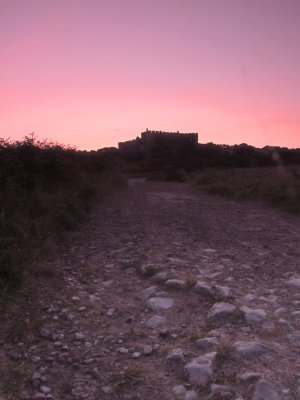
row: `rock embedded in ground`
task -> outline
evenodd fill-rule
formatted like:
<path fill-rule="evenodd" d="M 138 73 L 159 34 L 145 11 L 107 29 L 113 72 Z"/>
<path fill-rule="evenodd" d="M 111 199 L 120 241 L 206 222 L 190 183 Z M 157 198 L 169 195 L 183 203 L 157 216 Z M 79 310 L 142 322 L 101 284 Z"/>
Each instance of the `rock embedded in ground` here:
<path fill-rule="evenodd" d="M 85 339 L 85 335 L 82 333 L 78 332 L 74 334 L 74 340 L 77 341 L 81 341 Z"/>
<path fill-rule="evenodd" d="M 207 283 L 203 281 L 197 281 L 194 287 L 194 291 L 199 294 L 205 297 L 214 297 L 214 292 L 211 286 Z"/>
<path fill-rule="evenodd" d="M 219 298 L 226 299 L 232 297 L 232 292 L 230 288 L 226 286 L 216 285 L 214 287 L 216 296 L 221 297 Z"/>
<path fill-rule="evenodd" d="M 213 324 L 217 323 L 222 322 L 225 320 L 229 320 L 230 319 L 236 315 L 236 308 L 233 304 L 225 302 L 218 302 L 220 303 L 215 303 L 210 310 L 207 316 L 207 318 L 208 322 Z"/>
<path fill-rule="evenodd" d="M 194 390 L 188 390 L 185 395 L 184 398 L 184 400 L 197 400 L 198 398 L 197 392 Z"/>
<path fill-rule="evenodd" d="M 170 350 L 166 358 L 167 361 L 174 361 L 183 362 L 185 361 L 184 357 L 184 353 L 182 349 L 180 348 L 176 348 L 171 350 Z"/>
<path fill-rule="evenodd" d="M 143 264 L 139 270 L 140 274 L 145 277 L 150 277 L 157 273 L 158 271 L 158 267 L 152 264 Z"/>
<path fill-rule="evenodd" d="M 152 329 L 154 329 L 160 326 L 165 325 L 167 321 L 165 316 L 156 315 L 152 317 L 146 322 L 146 327 Z"/>
<path fill-rule="evenodd" d="M 255 390 L 253 395 L 252 400 L 279 400 L 279 396 L 276 390 L 274 385 L 264 380 L 260 380 L 255 386 Z"/>
<path fill-rule="evenodd" d="M 217 337 L 206 337 L 208 338 L 203 338 L 196 340 L 196 346 L 201 349 L 206 350 L 212 349 L 216 348 L 219 344 L 219 339 L 218 341 Z"/>
<path fill-rule="evenodd" d="M 167 286 L 169 288 L 177 289 L 181 289 L 185 287 L 185 282 L 184 280 L 176 279 L 169 279 L 165 282 L 165 286 Z"/>
<path fill-rule="evenodd" d="M 132 354 L 132 358 L 135 359 L 139 358 L 141 354 L 140 352 L 135 352 Z"/>
<path fill-rule="evenodd" d="M 175 395 L 176 399 L 180 400 L 184 399 L 185 393 L 186 395 L 186 390 L 184 386 L 182 385 L 177 385 L 172 388 L 172 393 Z"/>
<path fill-rule="evenodd" d="M 233 346 L 235 351 L 235 354 L 242 357 L 251 357 L 260 356 L 270 351 L 271 350 L 267 345 L 257 342 L 254 341 L 250 342 L 240 341 L 236 341 Z"/>
<path fill-rule="evenodd" d="M 245 321 L 250 324 L 255 324 L 259 323 L 266 318 L 266 312 L 262 309 L 253 309 L 247 307 L 247 306 L 244 306 L 240 307 L 240 310 L 243 314 Z"/>
<path fill-rule="evenodd" d="M 294 278 L 296 279 L 291 279 L 288 281 L 286 283 L 291 286 L 298 288 L 300 288 L 300 278 Z"/>
<path fill-rule="evenodd" d="M 160 297 L 154 297 L 147 300 L 147 306 L 154 311 L 165 310 L 172 308 L 174 303 L 174 299 L 170 298 Z"/>
<path fill-rule="evenodd" d="M 246 382 L 254 382 L 261 378 L 261 374 L 256 372 L 250 371 L 246 371 L 246 372 L 240 374 L 236 377 L 241 381 Z"/>
<path fill-rule="evenodd" d="M 168 274 L 165 272 L 159 272 L 155 274 L 151 277 L 152 282 L 153 281 L 154 282 L 161 283 L 165 282 L 168 278 Z"/>
<path fill-rule="evenodd" d="M 151 286 L 141 291 L 137 294 L 137 298 L 143 301 L 145 301 L 151 297 L 154 296 L 157 290 L 157 286 Z"/>
<path fill-rule="evenodd" d="M 210 388 L 210 393 L 208 397 L 209 400 L 230 399 L 232 399 L 234 396 L 234 391 L 230 388 L 228 386 L 216 384 L 212 384 Z"/>
<path fill-rule="evenodd" d="M 193 359 L 183 368 L 188 377 L 189 382 L 196 384 L 204 388 L 213 374 L 213 364 L 216 356 L 216 352 L 211 352 Z"/>
<path fill-rule="evenodd" d="M 144 355 L 148 356 L 152 354 L 153 352 L 153 347 L 150 345 L 144 345 L 143 349 Z"/>

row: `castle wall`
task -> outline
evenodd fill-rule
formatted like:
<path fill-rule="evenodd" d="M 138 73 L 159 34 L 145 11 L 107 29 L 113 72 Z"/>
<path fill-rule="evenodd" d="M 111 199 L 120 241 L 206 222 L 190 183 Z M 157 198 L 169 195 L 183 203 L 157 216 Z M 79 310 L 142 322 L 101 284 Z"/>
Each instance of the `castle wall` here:
<path fill-rule="evenodd" d="M 198 141 L 198 133 L 161 132 L 163 131 L 146 131 L 141 133 L 141 138 L 136 138 L 136 139 L 124 142 L 120 142 L 118 145 L 121 154 L 128 155 L 141 155 L 150 156 L 158 152 L 163 149 L 175 152 L 184 151 L 190 151 L 194 149 L 197 145 Z"/>

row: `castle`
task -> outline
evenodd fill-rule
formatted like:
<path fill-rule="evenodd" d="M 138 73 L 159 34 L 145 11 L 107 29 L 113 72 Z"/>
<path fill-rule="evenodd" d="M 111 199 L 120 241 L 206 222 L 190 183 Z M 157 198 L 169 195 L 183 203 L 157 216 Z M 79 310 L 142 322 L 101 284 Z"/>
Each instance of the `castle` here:
<path fill-rule="evenodd" d="M 118 147 L 121 154 L 130 156 L 131 155 L 151 156 L 161 151 L 166 151 L 174 153 L 185 151 L 191 151 L 196 148 L 198 141 L 198 133 L 185 133 L 173 132 L 151 131 L 147 130 L 141 133 L 141 138 L 138 137 L 133 140 L 118 143 Z"/>

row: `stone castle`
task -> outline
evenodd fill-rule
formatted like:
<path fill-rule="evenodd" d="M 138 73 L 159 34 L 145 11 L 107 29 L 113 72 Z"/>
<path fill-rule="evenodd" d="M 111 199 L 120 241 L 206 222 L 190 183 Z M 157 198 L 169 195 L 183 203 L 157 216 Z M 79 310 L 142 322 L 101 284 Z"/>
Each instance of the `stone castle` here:
<path fill-rule="evenodd" d="M 171 132 L 155 131 L 151 131 L 147 130 L 141 133 L 141 138 L 137 137 L 136 139 L 124 142 L 118 143 L 118 147 L 121 154 L 126 155 L 135 155 L 150 156 L 154 154 L 158 151 L 164 150 L 173 152 L 191 151 L 195 149 L 198 143 L 198 133 L 187 133 Z"/>

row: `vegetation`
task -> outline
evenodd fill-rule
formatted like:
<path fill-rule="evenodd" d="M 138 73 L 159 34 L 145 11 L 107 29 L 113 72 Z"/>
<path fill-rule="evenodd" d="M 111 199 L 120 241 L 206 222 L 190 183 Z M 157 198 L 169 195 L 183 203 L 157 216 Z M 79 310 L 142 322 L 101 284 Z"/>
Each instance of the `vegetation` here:
<path fill-rule="evenodd" d="M 300 215 L 300 166 L 290 166 L 288 167 L 243 168 L 229 169 L 208 169 L 198 173 L 191 174 L 191 181 L 196 184 L 201 185 L 202 188 L 210 193 L 222 195 L 232 199 L 243 200 L 251 200 L 262 201 L 288 212 Z"/>
<path fill-rule="evenodd" d="M 87 219 L 88 214 L 94 201 L 106 191 L 111 180 L 117 176 L 115 158 L 114 154 L 103 151 L 85 152 L 46 141 L 40 141 L 33 137 L 26 137 L 21 141 L 11 142 L 1 139 L 0 144 L 0 288 L 11 287 L 21 282 L 24 275 L 30 270 L 30 266 L 39 255 L 53 244 L 62 239 L 64 232 L 76 228 L 78 224 Z"/>

